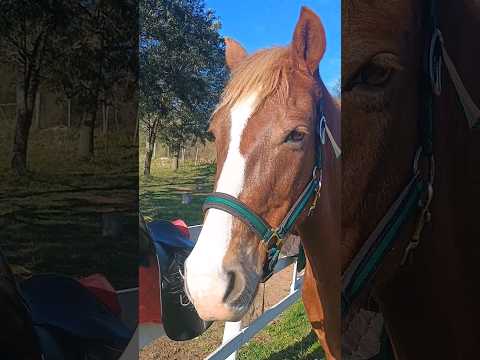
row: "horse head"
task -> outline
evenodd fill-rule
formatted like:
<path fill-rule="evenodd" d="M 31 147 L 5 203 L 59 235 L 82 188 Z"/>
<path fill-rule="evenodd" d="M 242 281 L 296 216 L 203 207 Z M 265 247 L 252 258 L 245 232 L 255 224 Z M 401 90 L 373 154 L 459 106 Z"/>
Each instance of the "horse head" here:
<path fill-rule="evenodd" d="M 217 153 L 217 167 L 214 198 L 209 198 L 203 227 L 195 247 L 185 263 L 185 284 L 189 297 L 202 319 L 238 321 L 246 312 L 269 265 L 273 265 L 286 232 L 304 221 L 314 200 L 318 196 L 321 171 L 317 165 L 321 150 L 319 134 L 326 130 L 322 118 L 322 101 L 328 93 L 319 76 L 318 68 L 326 47 L 325 33 L 320 19 L 310 10 L 303 8 L 289 47 L 272 48 L 249 55 L 238 42 L 226 38 L 226 63 L 232 73 L 221 100 L 212 117 L 210 129 L 215 138 Z"/>

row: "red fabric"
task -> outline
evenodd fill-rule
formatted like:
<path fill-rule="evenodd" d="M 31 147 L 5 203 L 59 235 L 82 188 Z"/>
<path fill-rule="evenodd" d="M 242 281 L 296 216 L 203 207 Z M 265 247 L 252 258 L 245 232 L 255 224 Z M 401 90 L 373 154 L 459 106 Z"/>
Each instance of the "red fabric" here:
<path fill-rule="evenodd" d="M 139 266 L 139 324 L 148 323 L 154 323 L 161 324 L 162 322 L 161 296 L 160 281 L 160 275 L 155 254 L 149 257 L 150 267 Z"/>
<path fill-rule="evenodd" d="M 121 313 L 121 308 L 116 291 L 106 278 L 106 277 L 101 274 L 97 273 L 81 279 L 78 281 L 97 297 L 98 301 L 99 300 L 111 310 L 115 315 L 119 316 Z"/>
<path fill-rule="evenodd" d="M 173 224 L 178 228 L 185 237 L 190 238 L 190 234 L 188 229 L 188 225 L 182 220 L 181 219 L 177 219 L 175 220 L 170 222 Z"/>

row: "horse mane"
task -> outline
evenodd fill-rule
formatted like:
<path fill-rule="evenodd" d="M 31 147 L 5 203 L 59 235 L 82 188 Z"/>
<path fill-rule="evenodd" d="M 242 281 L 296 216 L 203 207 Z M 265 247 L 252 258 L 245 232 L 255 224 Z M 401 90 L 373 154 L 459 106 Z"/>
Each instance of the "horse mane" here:
<path fill-rule="evenodd" d="M 224 108 L 228 108 L 232 106 L 238 101 L 248 96 L 254 92 L 257 92 L 257 103 L 254 105 L 257 110 L 267 98 L 272 95 L 278 96 L 279 101 L 284 101 L 288 98 L 289 90 L 288 74 L 291 69 L 290 52 L 288 47 L 273 47 L 273 48 L 261 50 L 255 53 L 244 60 L 233 70 L 230 76 L 230 80 L 225 88 L 220 101 L 214 113 Z"/>

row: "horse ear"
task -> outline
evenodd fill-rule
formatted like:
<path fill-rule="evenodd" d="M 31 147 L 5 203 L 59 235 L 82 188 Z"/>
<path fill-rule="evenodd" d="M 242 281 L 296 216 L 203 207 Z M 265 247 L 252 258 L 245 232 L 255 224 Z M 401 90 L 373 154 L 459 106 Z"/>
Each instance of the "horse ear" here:
<path fill-rule="evenodd" d="M 230 38 L 225 38 L 225 42 L 226 46 L 225 53 L 226 63 L 228 67 L 231 71 L 240 63 L 245 59 L 246 59 L 248 55 L 245 49 L 236 41 Z"/>
<path fill-rule="evenodd" d="M 298 21 L 294 32 L 292 44 L 292 49 L 294 61 L 305 67 L 310 74 L 314 74 L 317 69 L 326 49 L 326 40 L 324 28 L 319 17 L 311 10 L 304 6 L 301 9 L 300 17 Z"/>

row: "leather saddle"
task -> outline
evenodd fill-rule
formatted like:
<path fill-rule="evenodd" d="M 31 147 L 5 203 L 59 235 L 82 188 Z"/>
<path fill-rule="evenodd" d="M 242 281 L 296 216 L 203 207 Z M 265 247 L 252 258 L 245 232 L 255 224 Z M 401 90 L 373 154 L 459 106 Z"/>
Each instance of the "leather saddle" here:
<path fill-rule="evenodd" d="M 204 321 L 198 315 L 194 307 L 189 301 L 184 290 L 184 281 L 181 274 L 184 274 L 184 263 L 194 246 L 194 242 L 189 239 L 188 235 L 181 231 L 179 227 L 168 221 L 160 220 L 151 222 L 146 225 L 141 218 L 140 225 L 141 229 L 140 234 L 145 238 L 140 240 L 142 244 L 150 243 L 150 249 L 155 252 L 160 269 L 162 317 L 163 326 L 166 334 L 170 339 L 178 341 L 190 340 L 202 334 L 213 323 L 210 321 Z"/>
<path fill-rule="evenodd" d="M 107 360 L 119 358 L 133 335 L 133 331 L 126 327 L 120 319 L 89 290 L 78 281 L 70 277 L 53 274 L 40 274 L 21 281 L 16 281 L 15 295 L 27 314 L 32 331 L 37 341 L 37 351 L 41 353 L 37 357 L 47 360 L 77 360 L 84 359 Z M 8 349 L 0 349 L 0 358 L 14 359 L 15 355 Z M 7 265 L 4 256 L 0 256 L 4 269 Z"/>

